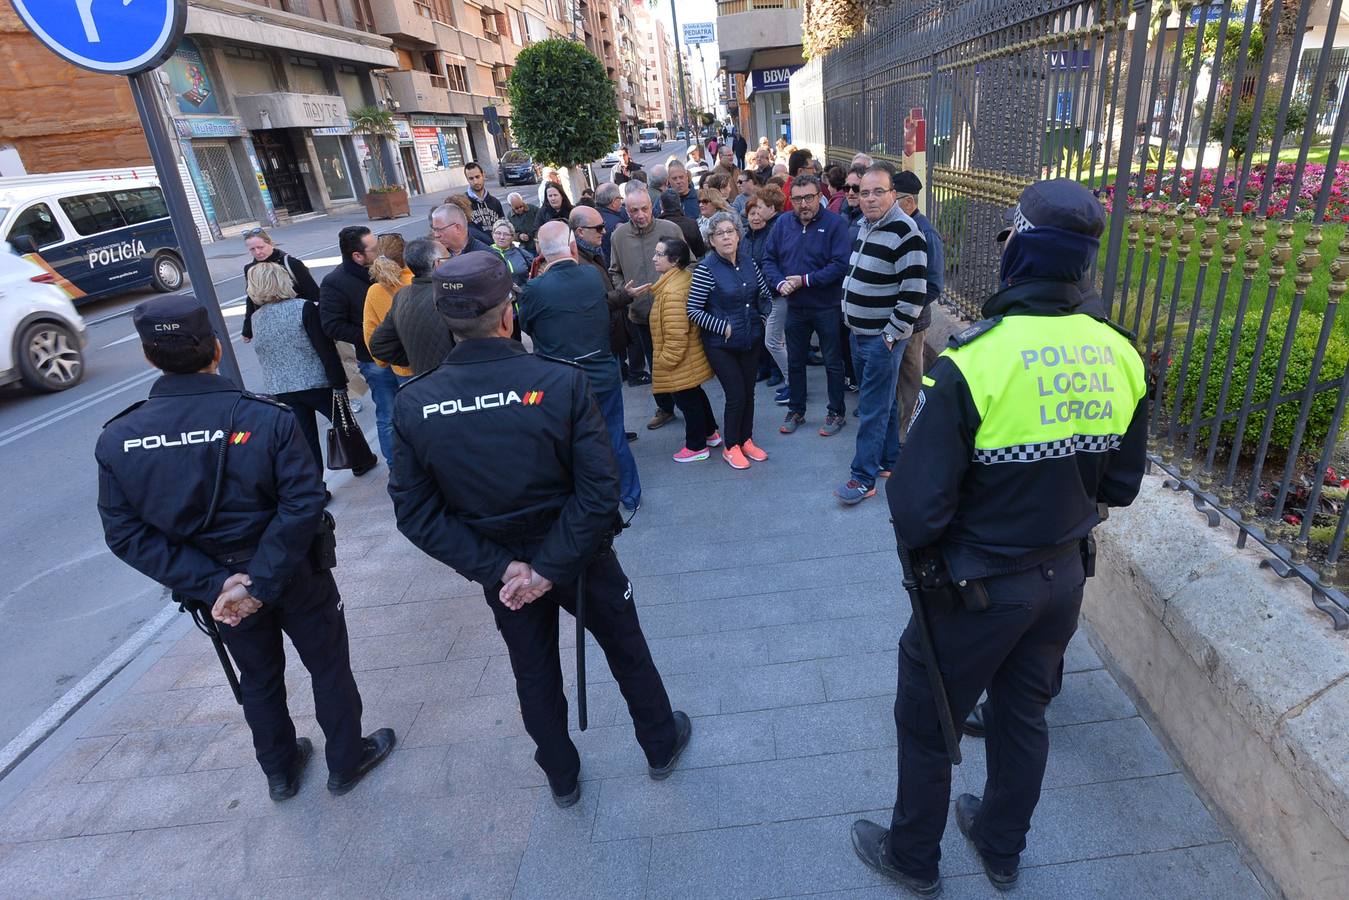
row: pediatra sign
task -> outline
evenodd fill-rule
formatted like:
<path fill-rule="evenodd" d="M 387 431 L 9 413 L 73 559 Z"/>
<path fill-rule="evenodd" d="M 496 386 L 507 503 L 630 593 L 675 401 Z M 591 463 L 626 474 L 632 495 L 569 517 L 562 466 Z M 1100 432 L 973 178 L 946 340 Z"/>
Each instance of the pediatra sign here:
<path fill-rule="evenodd" d="M 158 66 L 172 55 L 183 36 L 186 20 L 187 0 L 122 0 L 118 2 L 101 2 L 97 0 L 11 0 L 12 5 L 31 32 L 52 51 L 74 65 L 100 73 L 130 75 Z"/>
<path fill-rule="evenodd" d="M 697 23 L 683 23 L 683 30 L 684 45 L 689 46 L 715 43 L 715 24 L 711 22 L 701 22 Z"/>

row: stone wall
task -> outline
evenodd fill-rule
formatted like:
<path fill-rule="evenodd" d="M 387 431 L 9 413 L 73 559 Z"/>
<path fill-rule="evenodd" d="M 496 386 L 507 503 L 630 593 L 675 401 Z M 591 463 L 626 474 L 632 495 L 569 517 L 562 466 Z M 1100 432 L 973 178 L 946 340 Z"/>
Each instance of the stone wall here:
<path fill-rule="evenodd" d="M 0 4 L 0 144 L 13 144 L 29 173 L 59 172 L 150 164 L 150 155 L 125 77 L 92 73 L 63 62 L 31 35 L 9 4 Z"/>
<path fill-rule="evenodd" d="M 1161 477 L 1149 475 L 1134 506 L 1116 511 L 1098 530 L 1099 553 L 1097 577 L 1089 581 L 1083 614 L 1105 646 L 1107 661 L 1155 719 L 1191 773 L 1281 891 L 1290 898 L 1340 898 L 1349 884 L 1349 635 L 1333 632 L 1329 619 L 1312 607 L 1307 587 L 1259 567 L 1260 551 L 1236 549 L 1234 528 L 1208 528 L 1187 497 L 1163 486 Z"/>

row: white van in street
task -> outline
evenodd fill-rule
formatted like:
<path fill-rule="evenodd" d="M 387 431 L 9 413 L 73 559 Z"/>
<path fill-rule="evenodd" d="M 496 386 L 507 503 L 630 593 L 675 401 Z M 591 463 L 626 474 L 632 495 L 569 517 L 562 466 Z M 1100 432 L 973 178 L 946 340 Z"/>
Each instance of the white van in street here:
<path fill-rule="evenodd" d="M 644 128 L 639 131 L 639 152 L 655 152 L 660 150 L 662 146 L 659 129 L 651 128 Z"/>
<path fill-rule="evenodd" d="M 19 381 L 32 390 L 48 392 L 65 390 L 79 383 L 84 374 L 83 348 L 88 344 L 85 325 L 67 294 L 56 284 L 57 276 L 49 269 L 19 255 L 6 243 L 0 241 L 0 386 Z"/>

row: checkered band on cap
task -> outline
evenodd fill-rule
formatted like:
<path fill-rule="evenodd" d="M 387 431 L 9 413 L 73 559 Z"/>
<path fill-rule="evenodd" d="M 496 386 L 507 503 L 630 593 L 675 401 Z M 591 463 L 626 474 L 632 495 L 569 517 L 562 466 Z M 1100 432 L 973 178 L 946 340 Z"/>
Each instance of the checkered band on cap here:
<path fill-rule="evenodd" d="M 1016 233 L 1020 233 L 1032 230 L 1036 227 L 1025 215 L 1019 202 L 1013 211 L 1013 218 L 1012 225 L 1013 229 Z"/>
<path fill-rule="evenodd" d="M 1013 462 L 1031 462 L 1040 460 L 1069 457 L 1078 452 L 1095 453 L 1107 452 L 1119 448 L 1122 438 L 1120 434 L 1105 435 L 1077 435 L 1060 440 L 990 449 L 976 449 L 973 461 L 987 465 Z"/>

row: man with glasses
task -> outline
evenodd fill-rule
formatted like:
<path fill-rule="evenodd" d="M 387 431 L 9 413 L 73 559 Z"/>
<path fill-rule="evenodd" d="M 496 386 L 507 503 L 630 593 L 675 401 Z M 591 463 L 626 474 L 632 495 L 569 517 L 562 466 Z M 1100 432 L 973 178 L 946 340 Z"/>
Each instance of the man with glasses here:
<path fill-rule="evenodd" d="M 540 227 L 537 240 L 545 266 L 542 272 L 528 283 L 521 299 L 521 330 L 532 337 L 535 353 L 575 363 L 586 371 L 609 436 L 611 448 L 618 463 L 620 504 L 631 513 L 640 506 L 641 488 L 636 465 L 625 436 L 622 388 L 618 360 L 611 348 L 611 327 L 610 282 L 589 263 L 578 262 L 579 243 L 583 241 L 592 249 L 604 226 L 596 210 L 577 206 L 570 219 L 577 230 L 575 236 L 564 222 L 550 222 Z"/>
<path fill-rule="evenodd" d="M 598 187 L 595 194 L 595 207 L 599 211 L 605 230 L 602 245 L 604 263 L 607 267 L 612 233 L 622 224 L 628 220 L 623 206 L 622 191 L 616 183 L 605 183 Z"/>
<path fill-rule="evenodd" d="M 450 258 L 472 251 L 490 251 L 490 246 L 471 235 L 468 229 L 468 219 L 463 209 L 453 203 L 435 207 L 430 214 L 430 224 L 431 236 L 447 250 Z"/>
<path fill-rule="evenodd" d="M 435 240 L 419 239 L 408 243 L 404 255 L 406 264 L 413 274 L 412 282 L 398 291 L 388 314 L 371 336 L 369 346 L 372 354 L 394 364 L 408 366 L 416 376 L 440 366 L 454 346 L 454 340 L 445 322 L 436 309 L 434 299 L 433 273 L 436 266 L 449 258 L 447 251 Z"/>
<path fill-rule="evenodd" d="M 609 330 L 611 349 L 620 362 L 623 380 L 627 380 L 632 369 L 628 355 L 641 372 L 644 358 L 634 323 L 628 319 L 627 309 L 633 302 L 632 298 L 625 290 L 613 286 L 609 278 L 608 264 L 610 236 L 612 232 L 605 207 L 594 209 L 583 206 L 576 206 L 568 219 L 574 233 L 578 263 L 594 267 L 603 278 L 607 290 L 606 297 L 610 315 Z M 635 441 L 638 436 L 636 432 L 624 431 L 627 442 Z M 604 195 L 603 187 L 613 187 L 617 192 L 617 185 L 602 185 L 597 197 Z M 604 245 L 596 246 L 596 237 L 602 235 Z"/>
<path fill-rule="evenodd" d="M 843 306 L 859 388 L 859 429 L 849 479 L 834 492 L 841 504 L 852 506 L 874 495 L 877 478 L 887 477 L 899 451 L 899 413 L 895 389 L 907 342 L 927 302 L 927 252 L 921 230 L 896 202 L 891 170 L 885 165 L 872 165 L 862 177 L 859 195 L 863 219 L 853 245 L 848 274 L 843 283 Z"/>
<path fill-rule="evenodd" d="M 807 398 L 806 369 L 812 332 L 817 336 L 826 371 L 828 388 L 827 414 L 818 434 L 825 437 L 836 435 L 846 423 L 844 369 L 841 345 L 842 317 L 841 311 L 842 281 L 848 267 L 850 248 L 847 222 L 822 207 L 820 180 L 812 174 L 798 174 L 791 190 L 794 216 L 781 216 L 772 227 L 763 261 L 764 275 L 788 303 L 786 329 L 789 393 L 788 412 L 780 432 L 791 435 L 803 424 Z"/>
<path fill-rule="evenodd" d="M 630 182 L 624 195 L 629 222 L 619 227 L 611 237 L 610 275 L 613 288 L 624 290 L 633 300 L 627 311 L 630 320 L 635 323 L 643 352 L 643 363 L 649 367 L 654 357 L 649 318 L 653 300 L 651 289 L 658 279 L 653 260 L 656 244 L 664 237 L 684 238 L 680 228 L 672 222 L 655 218 L 646 188 L 638 182 Z M 675 419 L 673 396 L 669 394 L 653 394 L 658 409 L 647 425 L 648 430 L 657 430 Z M 632 372 L 631 379 L 650 384 L 649 369 L 644 373 Z"/>

